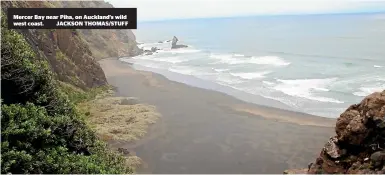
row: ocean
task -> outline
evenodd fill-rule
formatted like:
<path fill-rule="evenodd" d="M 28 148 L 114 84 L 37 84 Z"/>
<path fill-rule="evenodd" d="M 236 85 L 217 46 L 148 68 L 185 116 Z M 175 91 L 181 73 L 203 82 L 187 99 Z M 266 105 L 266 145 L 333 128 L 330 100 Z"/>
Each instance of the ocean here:
<path fill-rule="evenodd" d="M 376 91 L 385 90 L 385 13 L 365 14 L 302 15 L 241 17 L 202 19 L 193 19 L 147 22 L 138 22 L 138 29 L 134 31 L 140 48 L 149 49 L 157 46 L 160 50 L 152 55 L 144 55 L 131 58 L 121 58 L 122 61 L 130 62 L 135 65 L 148 68 L 169 74 L 186 75 L 212 83 L 246 93 L 251 97 L 256 96 L 271 99 L 282 103 L 294 110 L 324 117 L 337 118 L 348 106 L 360 102 L 364 96 Z M 178 44 L 187 44 L 188 48 L 170 50 L 171 43 L 164 41 L 171 40 L 173 36 L 177 36 L 179 40 Z M 205 84 L 197 85 L 205 88 Z"/>

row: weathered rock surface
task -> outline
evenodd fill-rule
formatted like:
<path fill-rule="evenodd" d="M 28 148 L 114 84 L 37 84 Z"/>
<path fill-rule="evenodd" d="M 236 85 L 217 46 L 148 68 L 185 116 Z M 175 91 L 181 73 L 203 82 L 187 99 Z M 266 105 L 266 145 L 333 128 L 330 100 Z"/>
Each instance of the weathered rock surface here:
<path fill-rule="evenodd" d="M 162 50 L 156 47 L 153 47 L 149 50 L 143 50 L 141 53 L 145 55 L 154 55 L 152 54 L 157 53 L 158 50 Z"/>
<path fill-rule="evenodd" d="M 330 139 L 325 145 L 316 161 L 310 165 L 307 171 L 308 174 L 345 174 L 384 174 L 385 172 L 385 118 L 385 89 L 384 91 L 374 93 L 364 98 L 359 104 L 351 105 L 345 112 L 341 114 L 336 123 L 335 132 L 336 130 L 336 136 L 330 138 Z M 293 172 L 293 170 L 288 170 L 284 172 Z"/>
<path fill-rule="evenodd" d="M 172 40 L 172 44 L 171 49 L 185 48 L 189 46 L 186 45 L 178 45 L 177 42 L 179 41 L 177 37 L 175 35 Z"/>
<path fill-rule="evenodd" d="M 87 29 L 80 29 L 79 32 L 82 36 L 92 52 L 94 57 L 98 60 L 105 58 L 112 57 L 129 57 L 136 56 L 141 54 L 141 50 L 138 48 L 135 35 L 131 30 L 125 30 L 105 29 L 101 30 Z M 75 8 L 114 8 L 110 3 L 102 1 L 51 1 L 45 3 L 50 4 L 56 7 Z"/>

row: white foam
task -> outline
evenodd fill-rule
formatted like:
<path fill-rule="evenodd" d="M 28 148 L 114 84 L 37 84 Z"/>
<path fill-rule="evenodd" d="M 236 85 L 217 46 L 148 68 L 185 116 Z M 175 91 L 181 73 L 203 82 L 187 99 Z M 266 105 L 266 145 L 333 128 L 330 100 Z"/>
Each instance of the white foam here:
<path fill-rule="evenodd" d="M 223 72 L 231 70 L 229 69 L 219 69 L 212 68 L 214 71 L 219 72 Z"/>
<path fill-rule="evenodd" d="M 221 60 L 225 60 L 233 58 L 232 57 L 232 55 L 230 54 L 210 54 L 210 58 Z"/>
<path fill-rule="evenodd" d="M 221 74 L 217 76 L 216 81 L 220 82 L 219 83 L 219 84 L 224 85 L 229 85 L 238 84 L 243 82 L 245 81 L 238 79 L 240 78 L 235 78 L 228 74 Z M 232 87 L 231 85 L 230 87 Z"/>
<path fill-rule="evenodd" d="M 252 57 L 252 58 L 250 63 L 266 65 L 282 66 L 286 66 L 291 64 L 291 63 L 286 61 L 279 57 L 275 56 L 264 56 L 260 57 Z"/>
<path fill-rule="evenodd" d="M 273 87 L 273 89 L 280 91 L 288 95 L 307 99 L 312 100 L 323 102 L 340 103 L 345 103 L 342 101 L 340 101 L 336 99 L 325 97 L 320 96 L 316 96 L 311 92 L 318 91 L 329 91 L 329 89 L 327 89 L 328 85 L 337 80 L 337 78 L 328 78 L 326 79 L 308 79 L 286 80 L 282 80 L 278 79 L 279 84 Z"/>
<path fill-rule="evenodd" d="M 373 65 L 374 68 L 382 68 L 382 66 L 378 65 Z"/>
<path fill-rule="evenodd" d="M 237 54 L 231 55 L 233 54 L 212 54 L 211 53 L 210 58 L 218 60 L 217 64 L 218 63 L 231 64 L 257 64 L 262 65 L 281 66 L 287 66 L 291 64 L 292 63 L 288 62 L 281 58 L 276 56 L 272 56 L 252 57 L 244 57 L 244 55 Z"/>
<path fill-rule="evenodd" d="M 166 48 L 162 50 L 159 50 L 159 52 L 168 53 L 176 54 L 179 53 L 194 53 L 201 52 L 201 50 L 189 48 L 185 48 L 175 49 Z"/>
<path fill-rule="evenodd" d="M 145 60 L 153 61 L 158 62 L 165 62 L 174 64 L 188 61 L 188 59 L 184 59 L 178 56 L 172 56 L 168 57 L 160 56 L 154 56 L 156 55 L 155 53 L 152 55 L 143 55 L 135 57 L 134 58 L 134 59 Z"/>
<path fill-rule="evenodd" d="M 359 90 L 359 91 L 353 93 L 353 95 L 357 96 L 364 97 L 371 94 L 375 92 L 379 92 L 385 90 L 385 82 L 384 84 L 380 85 L 382 84 L 376 84 L 369 86 L 360 87 Z"/>
<path fill-rule="evenodd" d="M 184 62 L 189 60 L 185 59 L 182 59 L 179 57 L 162 57 L 154 59 L 155 61 L 159 61 L 172 63 L 174 64 Z"/>
<path fill-rule="evenodd" d="M 263 81 L 261 82 L 270 86 L 274 85 L 275 83 L 268 81 Z"/>
<path fill-rule="evenodd" d="M 231 75 L 242 78 L 243 79 L 260 79 L 264 78 L 266 74 L 271 73 L 269 72 L 265 71 L 267 72 L 260 72 L 244 73 L 230 73 Z"/>
<path fill-rule="evenodd" d="M 191 69 L 185 68 L 180 68 L 170 67 L 168 70 L 172 72 L 186 75 L 193 75 L 193 74 L 195 71 Z"/>
<path fill-rule="evenodd" d="M 244 55 L 242 54 L 234 54 L 235 57 L 244 57 Z"/>

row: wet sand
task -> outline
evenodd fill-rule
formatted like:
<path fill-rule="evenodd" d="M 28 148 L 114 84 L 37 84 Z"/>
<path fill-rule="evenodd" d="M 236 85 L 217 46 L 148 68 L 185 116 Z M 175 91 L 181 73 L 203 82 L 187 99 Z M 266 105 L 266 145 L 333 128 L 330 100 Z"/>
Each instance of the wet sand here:
<path fill-rule="evenodd" d="M 149 132 L 142 140 L 132 143 L 114 143 L 119 146 L 132 150 L 145 161 L 145 166 L 137 172 L 142 173 L 178 173 L 183 174 L 210 173 L 280 173 L 289 168 L 302 168 L 307 167 L 308 163 L 314 160 L 329 137 L 333 135 L 335 120 L 310 115 L 286 110 L 253 104 L 245 102 L 223 93 L 194 87 L 169 80 L 163 76 L 152 72 L 134 70 L 131 65 L 115 59 L 105 59 L 100 62 L 110 84 L 117 87 L 118 96 L 138 97 L 141 102 L 156 106 L 158 110 L 162 115 L 161 119 L 151 127 Z"/>

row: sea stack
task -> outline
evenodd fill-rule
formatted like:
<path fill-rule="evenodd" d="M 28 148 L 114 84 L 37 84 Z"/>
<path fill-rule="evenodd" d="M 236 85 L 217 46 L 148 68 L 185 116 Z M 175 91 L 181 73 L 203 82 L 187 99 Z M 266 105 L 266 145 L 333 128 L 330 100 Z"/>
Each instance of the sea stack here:
<path fill-rule="evenodd" d="M 189 47 L 186 45 L 177 45 L 178 40 L 179 41 L 177 37 L 175 35 L 172 40 L 172 44 L 171 49 L 175 49 Z"/>

